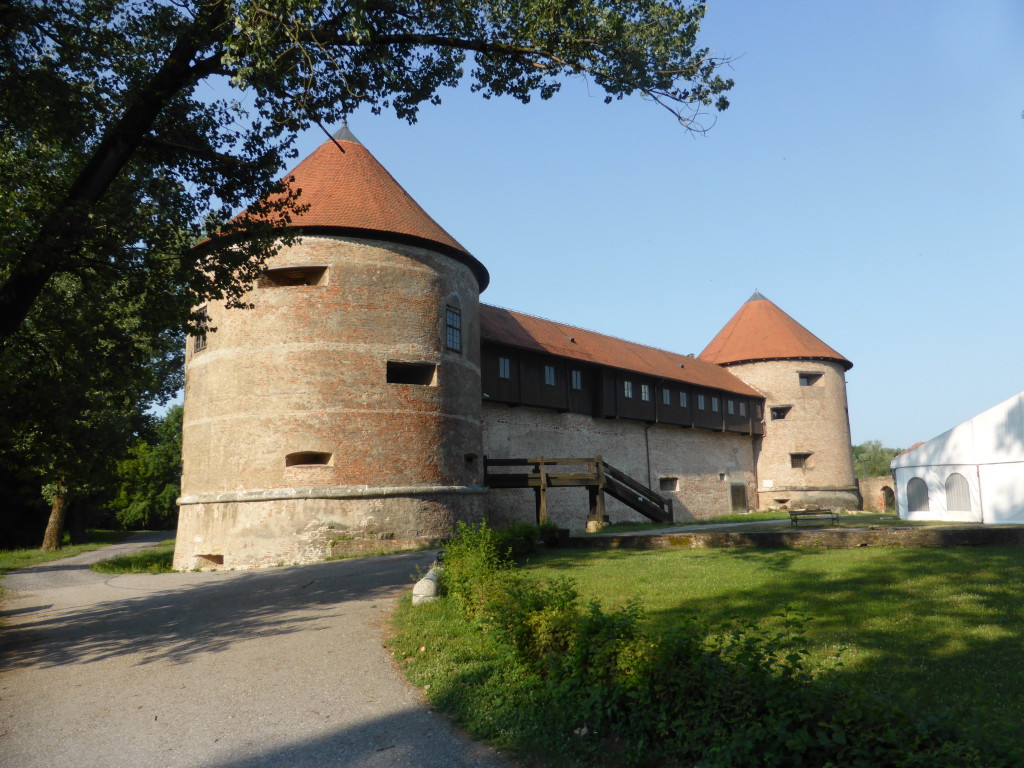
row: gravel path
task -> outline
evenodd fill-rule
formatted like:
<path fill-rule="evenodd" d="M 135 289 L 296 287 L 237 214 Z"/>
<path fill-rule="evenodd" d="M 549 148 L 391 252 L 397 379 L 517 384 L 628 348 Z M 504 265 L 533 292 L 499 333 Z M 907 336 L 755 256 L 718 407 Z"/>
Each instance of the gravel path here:
<path fill-rule="evenodd" d="M 10 597 L 0 613 L 6 625 L 0 631 L 0 762 L 6 768 L 112 768 L 120 765 L 153 768 L 325 768 L 329 766 L 387 766 L 508 768 L 509 763 L 489 749 L 468 740 L 425 706 L 421 695 L 402 680 L 382 642 L 382 624 L 396 597 L 411 588 L 411 575 L 430 564 L 434 553 L 422 552 L 259 571 L 106 576 L 88 571 L 88 563 L 165 538 L 166 534 L 18 571 L 3 580 Z"/>

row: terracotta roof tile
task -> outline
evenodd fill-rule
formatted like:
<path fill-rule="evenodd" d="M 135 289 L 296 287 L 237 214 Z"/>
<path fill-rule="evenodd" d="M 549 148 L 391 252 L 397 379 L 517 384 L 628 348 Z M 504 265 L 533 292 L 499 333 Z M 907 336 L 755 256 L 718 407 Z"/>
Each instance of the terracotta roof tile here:
<path fill-rule="evenodd" d="M 769 300 L 756 292 L 740 309 L 700 354 L 700 359 L 721 365 L 727 365 L 750 361 L 776 359 L 821 359 L 838 361 L 847 369 L 852 368 L 852 363 L 822 341 Z"/>
<path fill-rule="evenodd" d="M 292 226 L 306 230 L 327 229 L 353 235 L 387 239 L 427 247 L 453 257 L 469 266 L 477 276 L 482 291 L 490 280 L 486 268 L 424 211 L 379 162 L 351 133 L 346 126 L 302 161 L 284 178 L 293 177 L 292 187 L 302 190 L 298 203 L 309 206 L 307 211 L 292 218 Z"/>
<path fill-rule="evenodd" d="M 721 367 L 687 356 L 627 341 L 571 326 L 493 306 L 481 304 L 481 336 L 483 340 L 645 374 L 660 378 L 680 381 L 759 398 L 764 396 Z"/>

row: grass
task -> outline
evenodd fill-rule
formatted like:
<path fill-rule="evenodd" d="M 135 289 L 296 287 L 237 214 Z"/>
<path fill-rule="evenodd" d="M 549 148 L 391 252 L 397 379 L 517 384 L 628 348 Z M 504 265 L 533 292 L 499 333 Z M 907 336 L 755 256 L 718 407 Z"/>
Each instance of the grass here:
<path fill-rule="evenodd" d="M 43 552 L 37 548 L 30 548 L 6 550 L 0 550 L 0 577 L 14 570 L 68 557 L 123 541 L 131 532 L 97 529 L 89 529 L 86 534 L 90 541 L 84 544 L 71 545 L 66 534 L 63 549 L 51 552 Z"/>
<path fill-rule="evenodd" d="M 734 524 L 751 523 L 759 523 L 750 530 L 767 531 L 791 529 L 789 514 L 784 512 L 759 512 L 734 514 L 719 516 L 712 519 L 684 521 L 669 523 L 618 523 L 607 526 L 599 532 L 603 534 L 656 530 L 699 525 L 731 524 L 729 530 L 741 532 L 747 529 Z M 931 521 L 910 521 L 898 519 L 894 514 L 868 513 L 842 514 L 834 528 L 863 528 L 872 526 L 895 527 L 919 527 L 941 525 L 957 525 L 957 523 L 946 523 Z M 777 525 L 769 527 L 760 523 L 776 521 Z M 805 523 L 802 528 L 806 529 L 811 527 Z"/>
<path fill-rule="evenodd" d="M 655 627 L 664 630 L 686 617 L 696 615 L 715 627 L 752 623 L 764 629 L 781 629 L 783 612 L 790 610 L 811 618 L 807 628 L 811 664 L 821 674 L 840 675 L 871 690 L 890 695 L 908 705 L 947 710 L 989 738 L 1024 744 L 1018 724 L 1024 719 L 1024 666 L 1019 653 L 1024 634 L 1024 548 L 953 548 L 941 549 L 763 550 L 578 551 L 537 557 L 527 569 L 544 576 L 571 575 L 585 595 L 614 606 L 633 596 L 640 596 Z"/>
<path fill-rule="evenodd" d="M 90 569 L 97 572 L 107 574 L 144 573 L 152 574 L 173 572 L 172 566 L 174 551 L 175 539 L 171 538 L 158 544 L 154 547 L 145 549 L 133 554 L 125 555 L 91 564 Z"/>

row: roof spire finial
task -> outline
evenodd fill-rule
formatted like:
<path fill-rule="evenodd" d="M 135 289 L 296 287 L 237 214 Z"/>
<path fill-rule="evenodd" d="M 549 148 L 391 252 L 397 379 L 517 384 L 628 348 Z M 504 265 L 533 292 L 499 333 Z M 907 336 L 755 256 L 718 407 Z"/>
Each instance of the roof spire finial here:
<path fill-rule="evenodd" d="M 747 301 L 748 303 L 754 301 L 767 300 L 765 296 L 763 295 L 755 288 L 755 292 Z"/>
<path fill-rule="evenodd" d="M 345 115 L 342 120 L 341 128 L 330 137 L 336 141 L 346 141 L 358 144 L 361 144 L 348 127 L 347 115 Z"/>

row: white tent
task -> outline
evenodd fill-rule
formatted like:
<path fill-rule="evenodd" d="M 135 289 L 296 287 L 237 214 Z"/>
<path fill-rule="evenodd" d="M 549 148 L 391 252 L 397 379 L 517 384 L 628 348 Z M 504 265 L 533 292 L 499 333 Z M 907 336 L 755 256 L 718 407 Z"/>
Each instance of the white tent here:
<path fill-rule="evenodd" d="M 982 522 L 993 524 L 1024 524 L 1024 393 L 1020 393 L 960 425 L 897 457 L 890 463 L 895 475 L 898 515 L 902 519 Z"/>

